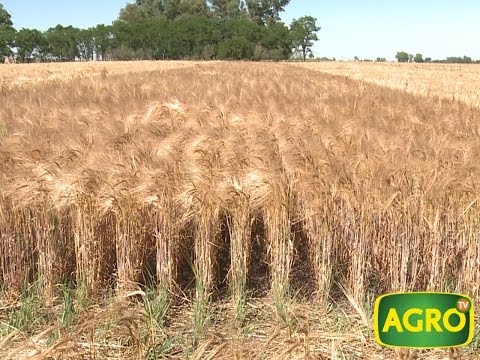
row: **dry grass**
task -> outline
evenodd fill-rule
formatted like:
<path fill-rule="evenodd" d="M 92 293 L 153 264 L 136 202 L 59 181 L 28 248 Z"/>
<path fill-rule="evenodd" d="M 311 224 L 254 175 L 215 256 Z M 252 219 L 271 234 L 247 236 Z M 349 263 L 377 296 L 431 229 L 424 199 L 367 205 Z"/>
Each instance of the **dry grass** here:
<path fill-rule="evenodd" d="M 100 347 L 114 357 L 143 358 L 167 344 L 169 357 L 306 358 L 392 358 L 393 353 L 375 346 L 370 326 L 373 297 L 384 292 L 402 290 L 448 290 L 464 292 L 479 300 L 478 284 L 480 280 L 479 205 L 480 110 L 458 102 L 432 97 L 418 97 L 396 90 L 280 64 L 214 63 L 177 70 L 121 73 L 107 77 L 83 77 L 63 82 L 45 82 L 33 87 L 18 88 L 0 96 L 0 278 L 4 305 L 0 305 L 1 342 L 7 343 L 4 358 L 15 358 L 17 346 L 53 326 L 57 334 L 49 339 L 49 345 L 33 355 L 41 359 L 51 355 L 50 345 L 92 358 Z M 133 300 L 122 312 L 85 305 L 97 301 L 107 292 L 115 292 L 118 298 Z M 58 284 L 75 283 L 74 302 L 64 290 L 60 306 Z M 17 312 L 38 298 L 46 305 L 43 309 Z M 152 282 L 160 295 L 153 301 L 143 292 Z M 25 328 L 24 314 L 38 314 L 40 320 Z M 98 310 L 103 313 L 100 328 L 88 321 Z M 129 310 L 138 300 L 146 306 L 145 315 Z M 25 283 L 32 284 L 39 283 L 39 296 L 25 290 Z M 357 320 L 345 327 L 334 313 Z M 429 351 L 423 358 L 441 358 L 446 353 Z M 73 311 L 76 317 L 73 328 L 67 315 Z M 167 326 L 161 314 L 169 308 Z M 230 299 L 221 312 L 223 299 Z M 478 356 L 473 347 L 467 353 Z M 82 346 L 72 338 L 82 338 Z"/>
<path fill-rule="evenodd" d="M 367 62 L 328 62 L 312 63 L 296 63 L 296 65 L 321 72 L 349 77 L 358 80 L 408 92 L 417 95 L 432 97 L 438 97 L 442 99 L 461 101 L 469 105 L 480 107 L 480 66 L 476 64 L 410 64 Z"/>

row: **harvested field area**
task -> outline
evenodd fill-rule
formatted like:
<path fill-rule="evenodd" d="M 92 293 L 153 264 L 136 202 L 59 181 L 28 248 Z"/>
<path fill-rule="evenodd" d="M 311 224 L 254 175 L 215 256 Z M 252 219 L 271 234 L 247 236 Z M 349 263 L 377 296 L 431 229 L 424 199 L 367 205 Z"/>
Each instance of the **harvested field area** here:
<path fill-rule="evenodd" d="M 0 94 L 0 349 L 1 359 L 121 358 L 144 359 L 168 358 L 379 359 L 401 358 L 446 359 L 450 353 L 441 351 L 406 353 L 379 348 L 375 343 L 371 326 L 374 297 L 386 292 L 418 290 L 462 292 L 479 301 L 480 265 L 480 110 L 457 101 L 436 97 L 418 97 L 406 92 L 284 64 L 215 63 L 179 69 L 116 74 L 106 77 L 81 77 L 64 82 L 46 82 Z M 479 358 L 480 336 L 478 330 L 471 347 L 460 350 L 465 359 Z"/>
<path fill-rule="evenodd" d="M 431 63 L 417 64 L 409 64 L 374 62 L 327 62 L 296 63 L 296 65 L 321 72 L 337 75 L 346 76 L 350 78 L 408 92 L 416 95 L 432 97 L 438 97 L 442 99 L 461 101 L 468 105 L 480 108 L 480 66 L 476 64 L 435 64 Z"/>

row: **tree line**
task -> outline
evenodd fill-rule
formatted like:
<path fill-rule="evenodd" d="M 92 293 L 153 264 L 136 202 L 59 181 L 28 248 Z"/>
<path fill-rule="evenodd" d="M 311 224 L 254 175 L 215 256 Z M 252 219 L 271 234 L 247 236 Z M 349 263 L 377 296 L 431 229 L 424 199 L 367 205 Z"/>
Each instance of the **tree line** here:
<path fill-rule="evenodd" d="M 306 16 L 296 19 L 288 26 L 281 22 L 280 15 L 291 0 L 137 0 L 122 9 L 117 20 L 110 25 L 101 24 L 87 29 L 58 25 L 45 31 L 29 28 L 15 29 L 8 11 L 0 3 L 0 62 L 6 56 L 14 56 L 18 62 L 109 60 L 180 59 L 284 60 L 296 56 L 305 60 L 311 54 L 314 41 L 318 40 L 317 33 L 320 29 L 314 17 Z"/>
<path fill-rule="evenodd" d="M 465 64 L 480 63 L 480 60 L 475 61 L 470 57 L 466 56 L 460 57 L 448 57 L 443 60 L 435 60 L 429 57 L 424 58 L 422 54 L 418 53 L 416 55 L 410 54 L 404 51 L 399 51 L 395 56 L 398 62 L 404 62 L 427 63 L 456 63 Z"/>

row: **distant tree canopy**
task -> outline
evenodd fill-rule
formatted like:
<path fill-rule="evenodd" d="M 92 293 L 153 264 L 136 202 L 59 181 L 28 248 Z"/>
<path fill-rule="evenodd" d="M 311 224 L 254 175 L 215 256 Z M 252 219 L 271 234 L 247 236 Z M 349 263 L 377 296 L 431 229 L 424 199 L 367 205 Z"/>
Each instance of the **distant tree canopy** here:
<path fill-rule="evenodd" d="M 447 57 L 446 60 L 439 60 L 441 61 L 436 60 L 435 62 L 455 63 L 462 63 L 469 64 L 474 62 L 471 57 L 465 56 L 461 57 Z"/>
<path fill-rule="evenodd" d="M 100 25 L 87 29 L 58 25 L 42 32 L 35 29 L 22 29 L 17 33 L 13 27 L 10 16 L 0 3 L 0 55 L 16 54 L 17 61 L 25 62 L 42 61 L 118 60 L 155 59 L 236 59 L 259 60 L 279 60 L 288 59 L 296 51 L 301 49 L 304 58 L 311 53 L 313 42 L 318 40 L 316 33 L 321 28 L 316 25 L 316 18 L 306 16 L 294 21 L 289 28 L 280 19 L 280 15 L 291 0 L 136 0 L 122 9 L 117 20 L 111 25 Z"/>
<path fill-rule="evenodd" d="M 416 63 L 422 63 L 424 62 L 423 55 L 418 53 L 414 56 L 413 62 L 414 61 Z"/>
<path fill-rule="evenodd" d="M 395 56 L 398 62 L 408 62 L 409 60 L 409 54 L 403 51 L 399 51 L 401 52 L 397 52 L 396 56 Z"/>
<path fill-rule="evenodd" d="M 480 61 L 475 62 L 472 58 L 467 56 L 459 57 L 448 57 L 444 60 L 435 60 L 430 57 L 423 58 L 423 54 L 417 53 L 415 56 L 403 51 L 399 51 L 395 56 L 398 62 L 402 62 L 429 63 L 433 62 L 434 63 L 456 63 L 463 64 L 480 63 Z"/>

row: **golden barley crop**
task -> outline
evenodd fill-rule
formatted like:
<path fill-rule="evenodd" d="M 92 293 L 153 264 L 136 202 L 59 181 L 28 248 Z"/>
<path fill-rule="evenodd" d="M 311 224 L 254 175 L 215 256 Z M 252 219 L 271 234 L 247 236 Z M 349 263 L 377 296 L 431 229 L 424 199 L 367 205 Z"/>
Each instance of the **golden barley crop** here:
<path fill-rule="evenodd" d="M 290 64 L 206 63 L 197 66 L 169 65 L 162 70 L 160 63 L 127 64 L 97 65 L 108 69 L 109 76 L 74 76 L 68 81 L 39 81 L 28 86 L 12 87 L 0 95 L 0 283 L 5 305 L 25 297 L 25 287 L 40 281 L 41 297 L 54 305 L 62 283 L 84 291 L 71 306 L 79 310 L 82 298 L 94 302 L 110 291 L 121 299 L 142 297 L 146 310 L 131 314 L 122 301 L 121 313 L 111 310 L 92 310 L 91 318 L 52 348 L 36 342 L 48 332 L 33 340 L 38 358 L 53 353 L 144 358 L 163 343 L 172 356 L 188 356 L 172 344 L 182 331 L 192 331 L 197 358 L 210 357 L 335 358 L 350 352 L 359 359 L 381 356 L 368 326 L 368 310 L 375 295 L 400 290 L 459 291 L 480 300 L 480 202 L 480 110 L 432 91 L 422 98 L 400 90 L 308 70 Z M 220 315 L 212 311 L 219 299 L 232 298 L 233 319 L 238 329 L 265 318 L 262 329 L 225 333 L 220 321 L 209 325 L 223 330 L 210 330 L 207 319 L 230 318 L 228 309 Z M 163 317 L 169 306 L 156 306 L 144 289 L 152 280 L 173 304 L 192 303 L 187 309 L 171 307 L 167 330 L 154 330 L 164 321 L 153 316 L 156 308 Z M 329 316 L 331 306 L 342 301 L 345 293 L 356 312 L 346 330 Z M 19 334 L 0 331 L 0 342 L 15 350 L 0 352 L 4 358 L 19 356 Z M 64 65 L 35 66 L 24 71 L 46 75 L 51 67 L 61 77 Z M 107 327 L 101 341 L 98 324 L 110 315 L 117 332 Z M 151 331 L 141 334 L 142 315 L 150 318 Z M 263 299 L 268 303 L 262 319 L 255 303 Z M 6 305 L 10 315 L 0 310 L 0 319 L 12 319 L 11 305 Z M 449 78 L 441 69 L 435 78 L 425 85 L 434 84 L 437 78 Z M 194 320 L 181 330 L 178 324 L 186 317 Z M 421 76 L 430 76 L 432 68 L 415 70 Z M 69 303 L 68 291 L 63 294 L 64 309 Z M 331 335 L 339 325 L 343 335 Z M 103 344 L 118 339 L 118 347 Z M 129 343 L 114 336 L 129 336 Z"/>
<path fill-rule="evenodd" d="M 163 71 L 171 69 L 180 69 L 186 67 L 195 66 L 198 62 L 182 61 L 164 61 L 160 62 L 152 61 L 128 62 L 110 61 L 112 62 L 76 62 L 54 63 L 28 64 L 18 64 L 7 66 L 2 66 L 0 73 L 0 89 L 4 91 L 14 88 L 33 86 L 40 83 L 51 82 L 65 82 L 88 77 L 95 77 L 99 76 L 106 77 L 113 75 L 150 71 Z"/>
<path fill-rule="evenodd" d="M 296 63 L 296 65 L 313 70 L 336 75 L 344 76 L 362 81 L 405 91 L 417 95 L 452 100 L 457 100 L 476 107 L 480 107 L 480 67 L 475 64 L 439 64 L 427 63 L 419 64 L 409 63 L 405 64 L 382 62 L 324 62 L 318 63 L 308 62 L 306 63 Z"/>

